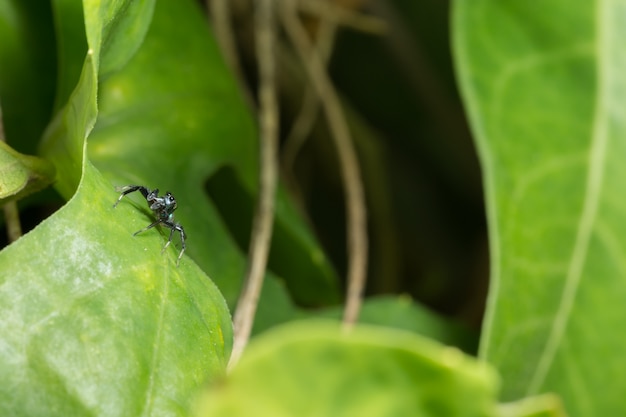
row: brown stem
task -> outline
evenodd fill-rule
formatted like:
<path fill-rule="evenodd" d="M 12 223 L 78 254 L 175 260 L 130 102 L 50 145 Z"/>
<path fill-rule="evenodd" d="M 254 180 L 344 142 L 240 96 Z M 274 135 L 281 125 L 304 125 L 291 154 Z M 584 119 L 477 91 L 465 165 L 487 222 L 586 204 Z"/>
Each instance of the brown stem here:
<path fill-rule="evenodd" d="M 259 194 L 250 243 L 248 268 L 242 293 L 238 301 L 234 319 L 234 345 L 229 365 L 231 369 L 238 361 L 249 339 L 263 282 L 270 245 L 274 215 L 274 206 L 277 176 L 278 119 L 279 113 L 276 90 L 275 69 L 275 21 L 274 0 L 256 0 L 255 25 L 257 60 L 259 68 L 259 92 L 260 162 L 260 179 Z"/>
<path fill-rule="evenodd" d="M 285 141 L 283 153 L 283 161 L 282 165 L 286 173 L 292 173 L 297 155 L 304 144 L 311 131 L 318 116 L 320 105 L 320 100 L 314 87 L 307 83 L 304 94 L 301 107 L 290 132 Z M 325 67 L 327 66 L 334 44 L 337 26 L 333 21 L 329 21 L 321 19 L 317 34 L 317 41 L 314 46 Z"/>
<path fill-rule="evenodd" d="M 353 146 L 349 129 L 343 113 L 339 98 L 326 72 L 322 59 L 318 56 L 298 18 L 292 1 L 283 2 L 282 12 L 283 24 L 301 59 L 322 103 L 323 109 L 327 118 L 337 149 L 345 192 L 347 217 L 348 253 L 349 257 L 348 272 L 348 287 L 343 320 L 345 328 L 351 328 L 358 318 L 366 279 L 368 242 L 367 236 L 366 213 L 363 188 L 358 160 Z"/>

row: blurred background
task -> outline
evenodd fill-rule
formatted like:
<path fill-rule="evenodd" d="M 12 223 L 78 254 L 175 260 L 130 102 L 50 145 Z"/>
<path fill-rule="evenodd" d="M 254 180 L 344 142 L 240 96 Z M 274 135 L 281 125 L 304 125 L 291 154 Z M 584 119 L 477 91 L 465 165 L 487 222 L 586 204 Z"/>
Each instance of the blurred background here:
<path fill-rule="evenodd" d="M 456 86 L 450 46 L 449 21 L 450 3 L 443 0 L 299 0 L 294 2 L 310 39 L 327 63 L 328 70 L 344 106 L 344 115 L 351 130 L 360 161 L 367 203 L 370 246 L 367 294 L 406 294 L 445 316 L 453 317 L 478 329 L 483 312 L 488 280 L 488 247 L 480 168 Z M 329 128 L 297 51 L 300 46 L 291 38 L 282 21 L 277 19 L 279 42 L 277 62 L 281 113 L 281 176 L 342 277 L 346 275 L 345 210 L 339 163 Z M 207 8 L 220 43 L 253 103 L 257 82 L 257 71 L 254 38 L 253 2 L 249 0 L 230 0 L 227 15 L 213 1 L 207 0 Z M 224 18 L 232 32 L 223 35 Z"/>

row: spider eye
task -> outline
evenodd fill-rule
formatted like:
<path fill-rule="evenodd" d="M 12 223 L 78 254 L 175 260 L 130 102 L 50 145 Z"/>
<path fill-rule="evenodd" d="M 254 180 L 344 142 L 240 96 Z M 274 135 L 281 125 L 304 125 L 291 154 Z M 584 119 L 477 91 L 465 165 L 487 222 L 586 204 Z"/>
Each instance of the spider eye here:
<path fill-rule="evenodd" d="M 170 192 L 167 192 L 165 195 L 164 200 L 165 198 L 165 204 L 172 207 L 172 210 L 176 208 L 177 207 L 177 203 L 175 198 L 174 198 Z"/>

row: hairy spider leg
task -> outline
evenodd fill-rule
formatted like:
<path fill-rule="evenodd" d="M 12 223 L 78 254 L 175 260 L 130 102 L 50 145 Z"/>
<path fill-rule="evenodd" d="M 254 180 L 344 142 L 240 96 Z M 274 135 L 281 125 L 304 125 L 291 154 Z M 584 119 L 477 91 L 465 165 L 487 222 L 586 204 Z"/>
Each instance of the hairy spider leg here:
<path fill-rule="evenodd" d="M 177 266 L 180 260 L 181 259 L 186 248 L 185 240 L 186 236 L 184 229 L 181 225 L 168 220 L 165 220 L 160 222 L 170 229 L 170 233 L 168 241 L 164 247 L 163 246 L 162 253 L 169 246 L 172 240 L 174 232 L 177 231 L 179 232 L 181 241 L 181 250 L 177 259 Z"/>
<path fill-rule="evenodd" d="M 162 249 L 161 253 L 163 253 L 167 248 L 170 244 L 172 240 L 173 236 L 173 235 L 176 230 L 174 227 L 170 227 L 169 225 L 165 225 L 170 228 L 170 232 L 168 240 L 165 245 Z"/>
<path fill-rule="evenodd" d="M 152 228 L 160 223 L 162 223 L 162 220 L 158 220 L 156 221 L 144 228 L 135 232 L 133 235 L 134 236 L 135 236 L 140 233 L 144 232 Z"/>
<path fill-rule="evenodd" d="M 137 191 L 140 191 L 146 200 L 150 192 L 145 186 L 135 185 L 129 185 L 127 186 L 119 187 L 115 187 L 116 191 L 121 193 L 121 194 L 116 202 L 113 206 L 115 208 L 123 198 L 125 196 L 130 193 Z M 158 194 L 158 190 L 154 190 L 157 192 Z"/>
<path fill-rule="evenodd" d="M 181 240 L 181 250 L 177 259 L 177 266 L 182 257 L 186 247 L 185 241 L 186 235 L 182 226 L 176 223 L 174 223 L 168 220 L 158 220 L 144 228 L 134 233 L 133 236 L 146 231 L 150 229 L 159 224 L 161 224 L 170 229 L 170 232 L 168 240 L 162 250 L 162 254 L 172 241 L 174 232 L 177 231 L 179 232 Z"/>

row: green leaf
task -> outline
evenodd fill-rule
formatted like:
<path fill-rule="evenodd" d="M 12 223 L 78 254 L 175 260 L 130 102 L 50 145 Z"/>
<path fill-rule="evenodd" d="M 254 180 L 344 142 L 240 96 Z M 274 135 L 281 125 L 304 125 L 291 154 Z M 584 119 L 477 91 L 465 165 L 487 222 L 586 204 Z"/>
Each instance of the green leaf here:
<path fill-rule="evenodd" d="M 43 2 L 34 7 L 21 0 L 5 0 L 0 3 L 0 104 L 6 139 L 11 146 L 20 152 L 33 155 L 36 151 L 36 146 L 49 120 L 52 106 L 56 76 L 54 49 L 55 49 L 50 6 L 49 2 Z"/>
<path fill-rule="evenodd" d="M 84 15 L 82 1 L 68 0 L 52 0 L 55 28 L 55 36 L 57 43 L 57 52 L 58 72 L 55 102 L 55 108 L 57 112 L 67 104 L 68 99 L 74 90 L 83 70 L 83 66 L 88 49 L 85 31 Z"/>
<path fill-rule="evenodd" d="M 200 385 L 224 370 L 232 343 L 231 321 L 225 301 L 217 288 L 197 265 L 185 257 L 176 269 L 177 248 L 161 252 L 166 239 L 155 230 L 135 237 L 131 233 L 146 225 L 146 216 L 129 201 L 112 208 L 118 196 L 111 184 L 85 157 L 85 140 L 97 118 L 98 60 L 93 50 L 85 55 L 80 77 L 69 95 L 67 103 L 58 113 L 48 129 L 42 152 L 57 166 L 59 174 L 58 188 L 70 201 L 60 210 L 29 233 L 0 252 L 0 357 L 0 415 L 45 415 L 49 416 L 92 415 L 187 415 L 191 399 Z M 57 1 L 55 10 L 60 22 L 76 28 L 76 3 Z M 61 62 L 73 65 L 70 58 Z"/>
<path fill-rule="evenodd" d="M 477 335 L 462 325 L 451 320 L 443 318 L 406 296 L 379 296 L 365 299 L 359 317 L 358 322 L 362 324 L 370 324 L 409 331 L 435 340 L 440 343 L 459 348 L 466 352 L 472 353 L 476 352 Z M 253 330 L 253 335 L 259 334 L 278 325 L 299 319 L 333 319 L 339 322 L 343 316 L 343 307 L 339 306 L 323 309 L 306 309 L 296 306 L 281 287 L 280 283 L 274 280 L 266 280 L 255 318 Z"/>
<path fill-rule="evenodd" d="M 141 0 L 137 1 L 123 0 L 110 1 L 92 0 L 84 0 L 86 35 L 94 56 L 101 57 L 98 67 L 102 78 L 115 71 L 119 70 L 130 60 L 142 43 L 151 22 L 154 8 L 155 0 Z"/>
<path fill-rule="evenodd" d="M 82 56 L 83 64 L 66 103 L 56 114 L 48 127 L 40 145 L 40 153 L 46 158 L 54 163 L 57 171 L 57 179 L 55 187 L 63 197 L 69 200 L 76 191 L 84 172 L 86 138 L 93 128 L 98 113 L 96 101 L 98 86 L 98 57 L 94 56 L 93 49 Z M 73 51 L 62 57 L 57 101 L 66 94 L 65 88 L 72 82 L 75 71 L 76 57 L 80 52 L 82 43 L 74 38 L 84 39 L 84 33 L 77 36 L 77 30 L 81 25 L 76 22 L 79 13 L 82 9 L 79 2 L 64 0 L 56 0 L 54 5 L 57 18 L 57 31 L 59 35 L 59 50 Z"/>
<path fill-rule="evenodd" d="M 54 166 L 44 159 L 21 154 L 11 148 L 4 142 L 0 141 L 0 204 L 4 203 L 8 201 L 20 199 L 27 195 L 40 190 L 49 185 L 54 180 Z"/>
<path fill-rule="evenodd" d="M 375 327 L 359 326 L 348 334 L 342 333 L 338 324 L 325 322 L 291 323 L 261 335 L 252 342 L 238 364 L 225 379 L 216 383 L 206 392 L 199 407 L 198 416 L 248 416 L 252 415 L 283 416 L 462 416 L 466 417 L 495 416 L 497 377 L 490 367 L 456 350 L 406 332 Z"/>
<path fill-rule="evenodd" d="M 57 188 L 63 196 L 69 199 L 77 186 L 82 173 L 80 162 L 83 158 L 86 137 L 90 134 L 98 114 L 95 96 L 98 86 L 98 74 L 121 68 L 131 57 L 143 40 L 146 31 L 152 17 L 153 1 L 132 2 L 128 0 L 108 1 L 85 0 L 84 12 L 78 1 L 55 0 L 55 8 L 60 49 L 63 53 L 60 59 L 62 69 L 59 84 L 59 97 L 64 97 L 68 85 L 72 84 L 76 73 L 75 66 L 79 56 L 83 50 L 83 44 L 80 40 L 86 37 L 89 48 L 86 52 L 87 57 L 78 81 L 79 87 L 74 89 L 65 108 L 56 115 L 55 119 L 49 127 L 41 147 L 42 153 L 54 162 L 59 173 Z M 86 35 L 77 33 L 83 25 L 77 18 L 82 11 L 86 27 Z M 100 53 L 105 51 L 107 55 L 101 60 Z M 101 61 L 105 69 L 101 71 L 99 66 Z M 91 84 L 80 88 L 80 83 Z"/>
<path fill-rule="evenodd" d="M 130 205 L 111 206 L 116 196 L 105 179 L 88 164 L 81 188 L 71 202 L 31 232 L 0 253 L 0 311 L 3 318 L 0 322 L 0 414 L 61 416 L 96 415 L 185 415 L 195 389 L 209 377 L 223 370 L 230 350 L 231 326 L 228 311 L 220 292 L 194 263 L 183 261 L 178 269 L 173 267 L 177 254 L 174 250 L 160 253 L 164 240 L 158 233 L 134 237 L 129 232 L 139 226 L 131 214 L 137 211 Z"/>
<path fill-rule="evenodd" d="M 189 240 L 187 253 L 213 278 L 230 304 L 234 306 L 245 271 L 248 233 L 253 203 L 257 188 L 257 143 L 255 126 L 234 79 L 224 64 L 201 9 L 193 1 L 167 1 L 157 2 L 152 24 L 140 49 L 122 70 L 109 76 L 100 85 L 98 122 L 89 139 L 89 158 L 115 185 L 138 184 L 173 192 L 178 202 L 176 217 L 188 232 Z M 282 191 L 277 204 L 276 238 L 272 253 L 282 258 L 303 260 L 297 265 L 287 262 L 280 272 L 287 282 L 307 282 L 298 293 L 307 304 L 322 304 L 338 301 L 337 278 L 325 256 Z M 246 236 L 238 240 L 236 234 Z"/>
<path fill-rule="evenodd" d="M 486 185 L 492 259 L 492 283 L 480 355 L 495 364 L 503 375 L 503 398 L 510 399 L 551 391 L 560 394 L 571 416 L 621 415 L 626 407 L 621 377 L 625 336 L 620 330 L 626 320 L 626 310 L 622 307 L 626 294 L 626 214 L 623 185 L 626 126 L 626 50 L 622 47 L 626 36 L 626 4 L 618 1 L 554 0 L 542 2 L 481 0 L 456 2 L 453 16 L 455 53 L 462 90 L 477 141 Z"/>
<path fill-rule="evenodd" d="M 54 186 L 64 198 L 69 199 L 75 192 L 83 175 L 85 158 L 84 153 L 86 137 L 92 129 L 97 115 L 96 97 L 97 93 L 97 70 L 91 55 L 87 55 L 80 78 L 65 107 L 58 112 L 48 128 L 41 144 L 41 152 L 45 158 L 53 162 L 57 172 L 57 180 Z"/>
<path fill-rule="evenodd" d="M 522 400 L 510 403 L 500 404 L 498 410 L 500 417 L 566 417 L 568 416 L 563 407 L 560 398 L 552 394 L 543 394 L 538 396 L 526 398 Z"/>
<path fill-rule="evenodd" d="M 410 331 L 435 340 L 443 344 L 457 347 L 469 352 L 475 352 L 477 337 L 460 324 L 442 317 L 416 302 L 407 296 L 379 296 L 365 299 L 359 317 L 359 323 L 377 325 Z M 333 317 L 340 320 L 343 315 L 343 307 L 316 313 L 317 317 Z"/>

